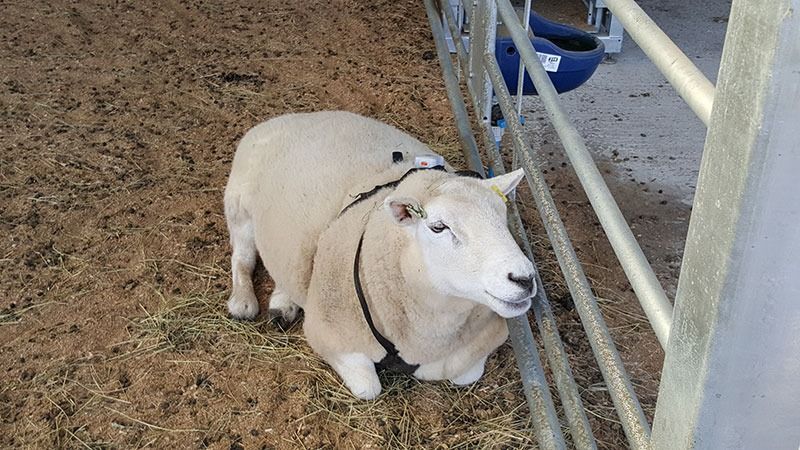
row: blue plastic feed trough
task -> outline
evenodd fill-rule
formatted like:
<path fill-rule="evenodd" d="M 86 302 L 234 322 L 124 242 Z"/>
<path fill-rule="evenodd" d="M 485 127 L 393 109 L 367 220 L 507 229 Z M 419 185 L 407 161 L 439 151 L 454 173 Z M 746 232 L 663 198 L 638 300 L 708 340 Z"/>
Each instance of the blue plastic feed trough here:
<path fill-rule="evenodd" d="M 588 80 L 602 61 L 605 51 L 603 43 L 594 36 L 578 29 L 547 20 L 534 12 L 530 14 L 530 25 L 535 36 L 531 41 L 558 93 L 566 92 L 576 88 Z M 510 37 L 502 38 L 498 37 L 496 41 L 496 55 L 502 74 L 511 93 L 517 92 L 520 55 L 515 45 Z M 523 89 L 523 95 L 535 95 L 536 91 L 530 78 L 526 73 Z"/>

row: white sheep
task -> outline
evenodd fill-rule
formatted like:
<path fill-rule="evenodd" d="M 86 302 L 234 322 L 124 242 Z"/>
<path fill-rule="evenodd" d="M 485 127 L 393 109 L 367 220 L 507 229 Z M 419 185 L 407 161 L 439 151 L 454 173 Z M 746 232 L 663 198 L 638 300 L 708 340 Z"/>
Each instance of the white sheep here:
<path fill-rule="evenodd" d="M 526 313 L 535 290 L 533 265 L 522 253 L 507 229 L 504 196 L 512 192 L 524 174 L 519 170 L 487 181 L 435 170 L 421 170 L 409 174 L 395 187 L 386 187 L 342 212 L 358 194 L 402 177 L 413 167 L 414 156 L 434 154 L 428 147 L 391 126 L 347 112 L 322 112 L 281 116 L 252 128 L 239 143 L 225 194 L 225 212 L 231 237 L 233 289 L 227 308 L 234 318 L 253 319 L 260 311 L 251 280 L 258 253 L 276 285 L 269 302 L 270 313 L 292 322 L 301 308 L 305 309 L 304 331 L 310 346 L 336 370 L 355 397 L 372 400 L 382 391 L 375 364 L 387 357 L 387 348 L 378 341 L 378 334 L 392 343 L 415 378 L 426 380 L 448 380 L 460 385 L 476 382 L 483 374 L 486 357 L 508 338 L 505 319 Z M 370 329 L 354 285 L 359 284 L 376 332 Z M 402 152 L 402 162 L 393 162 L 392 152 Z M 359 265 L 354 261 L 359 248 Z"/>

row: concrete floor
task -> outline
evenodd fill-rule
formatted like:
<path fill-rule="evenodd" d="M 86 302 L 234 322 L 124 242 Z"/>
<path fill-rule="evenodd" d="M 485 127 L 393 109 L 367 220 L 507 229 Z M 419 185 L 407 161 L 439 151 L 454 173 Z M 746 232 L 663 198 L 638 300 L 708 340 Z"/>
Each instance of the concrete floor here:
<path fill-rule="evenodd" d="M 564 104 L 602 171 L 623 212 L 670 296 L 674 296 L 696 182 L 705 139 L 706 128 L 679 96 L 631 38 L 626 33 L 622 53 L 611 55 L 587 83 L 575 90 L 561 95 Z M 730 0 L 711 0 L 704 2 L 673 0 L 639 0 L 639 4 L 708 77 L 715 84 L 730 8 Z M 526 97 L 523 108 L 529 141 L 536 148 L 559 142 L 537 97 Z M 644 223 L 636 219 L 642 217 L 642 211 L 660 216 L 658 220 Z"/>
<path fill-rule="evenodd" d="M 609 159 L 617 165 L 617 171 L 626 181 L 632 177 L 641 181 L 665 185 L 673 196 L 688 205 L 691 203 L 704 143 L 706 129 L 627 33 L 624 38 L 622 53 L 611 55 L 587 83 L 575 90 L 561 96 L 577 127 L 586 140 L 587 145 L 596 156 Z M 640 5 L 712 82 L 716 80 L 731 0 L 712 0 L 704 2 L 673 0 L 641 0 Z M 527 97 L 525 103 L 525 115 L 531 117 L 543 115 L 543 111 L 536 97 Z M 532 130 L 532 139 L 548 133 L 548 130 Z"/>

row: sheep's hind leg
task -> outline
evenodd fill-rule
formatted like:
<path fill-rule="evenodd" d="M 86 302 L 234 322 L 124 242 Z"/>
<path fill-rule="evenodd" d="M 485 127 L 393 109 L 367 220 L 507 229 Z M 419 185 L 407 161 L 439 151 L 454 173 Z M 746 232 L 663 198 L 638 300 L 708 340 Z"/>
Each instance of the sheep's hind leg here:
<path fill-rule="evenodd" d="M 226 199 L 226 213 L 232 249 L 231 265 L 232 275 L 232 293 L 227 305 L 230 315 L 237 319 L 252 320 L 258 315 L 259 305 L 254 291 L 252 276 L 256 263 L 257 253 L 252 222 L 245 212 Z"/>
<path fill-rule="evenodd" d="M 276 286 L 270 298 L 269 305 L 269 314 L 270 320 L 275 322 L 282 328 L 287 328 L 290 324 L 294 322 L 297 317 L 300 308 L 296 302 L 291 299 L 285 291 Z"/>
<path fill-rule="evenodd" d="M 344 383 L 354 396 L 364 400 L 371 400 L 376 398 L 380 393 L 382 388 L 376 371 L 374 362 L 362 353 L 349 353 L 338 355 L 328 361 L 344 382 Z"/>

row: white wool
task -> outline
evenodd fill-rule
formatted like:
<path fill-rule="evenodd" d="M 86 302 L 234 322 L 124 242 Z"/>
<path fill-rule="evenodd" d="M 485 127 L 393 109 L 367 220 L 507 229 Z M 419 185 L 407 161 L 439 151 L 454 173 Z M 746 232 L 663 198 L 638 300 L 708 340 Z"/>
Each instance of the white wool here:
<path fill-rule="evenodd" d="M 519 280 L 532 278 L 534 269 L 513 241 L 505 223 L 505 206 L 491 185 L 509 193 L 522 176 L 520 171 L 485 182 L 438 171 L 422 171 L 410 175 L 395 189 L 384 189 L 337 216 L 356 194 L 401 177 L 411 168 L 414 156 L 434 153 L 420 142 L 388 125 L 347 112 L 323 112 L 282 116 L 255 127 L 240 141 L 225 194 L 225 206 L 233 247 L 232 268 L 234 281 L 229 311 L 236 318 L 253 318 L 259 313 L 251 278 L 256 249 L 276 285 L 269 308 L 290 321 L 301 307 L 305 312 L 304 331 L 311 346 L 337 371 L 351 391 L 360 398 L 373 398 L 381 392 L 374 365 L 387 354 L 369 330 L 354 289 L 353 266 L 358 240 L 364 232 L 360 277 L 376 328 L 395 344 L 405 362 L 421 365 L 413 375 L 424 380 L 448 379 L 460 385 L 480 379 L 487 356 L 507 339 L 508 332 L 503 318 L 524 313 L 530 305 L 531 285 Z M 425 219 L 405 213 L 408 205 L 425 210 Z M 403 152 L 404 162 L 392 163 L 392 152 Z"/>

